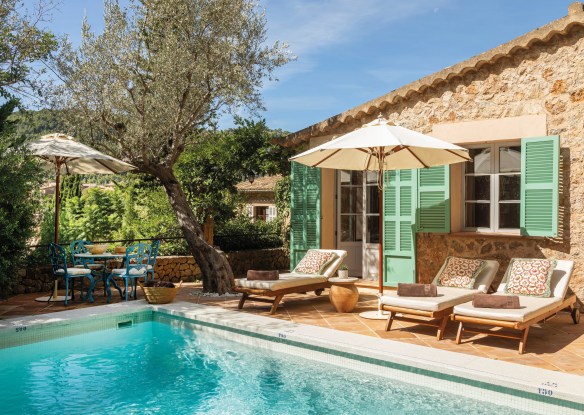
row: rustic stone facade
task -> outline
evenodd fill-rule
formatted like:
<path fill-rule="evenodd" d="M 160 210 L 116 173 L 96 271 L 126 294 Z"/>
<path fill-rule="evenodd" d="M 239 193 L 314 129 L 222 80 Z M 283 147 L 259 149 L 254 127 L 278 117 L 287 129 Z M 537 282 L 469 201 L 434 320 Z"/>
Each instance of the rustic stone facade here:
<path fill-rule="evenodd" d="M 280 270 L 289 269 L 290 263 L 288 252 L 281 248 L 230 252 L 227 256 L 235 276 L 244 276 L 248 269 L 262 269 L 267 270 L 276 269 Z M 192 256 L 158 256 L 155 268 L 155 279 L 159 280 L 177 282 L 181 280 L 185 282 L 192 282 L 200 279 L 200 269 Z M 12 290 L 9 295 L 38 292 L 48 292 L 52 289 L 54 280 L 51 267 L 45 266 L 19 270 L 20 281 Z"/>
<path fill-rule="evenodd" d="M 560 238 L 491 237 L 450 235 L 417 234 L 417 277 L 422 281 L 430 280 L 436 274 L 447 255 L 498 259 L 501 265 L 496 281 L 500 281 L 511 257 L 543 257 L 561 259 L 572 259 L 576 261 L 575 273 L 571 286 L 580 299 L 584 301 L 584 266 L 582 262 L 584 251 L 584 158 L 584 121 L 584 28 L 576 27 L 566 37 L 558 37 L 552 44 L 542 44 L 517 53 L 512 57 L 498 61 L 490 67 L 485 67 L 480 71 L 427 91 L 421 95 L 415 94 L 411 99 L 389 107 L 384 112 L 385 117 L 408 128 L 429 133 L 433 123 L 501 118 L 524 115 L 545 114 L 547 118 L 548 134 L 561 136 L 561 155 L 563 159 L 563 189 L 560 204 L 563 208 L 563 231 Z"/>
<path fill-rule="evenodd" d="M 389 120 L 410 129 L 430 134 L 435 124 L 501 119 L 512 117 L 539 115 L 546 116 L 547 135 L 560 135 L 561 151 L 560 237 L 556 238 L 530 238 L 515 236 L 485 236 L 478 234 L 417 234 L 417 275 L 420 282 L 430 282 L 448 255 L 497 259 L 501 263 L 496 282 L 500 281 L 511 257 L 540 257 L 575 260 L 575 270 L 570 288 L 584 301 L 584 24 L 584 6 L 580 3 L 573 3 L 568 16 L 499 47 L 422 79 L 287 137 L 288 145 L 297 145 L 309 139 L 313 140 L 349 132 L 374 119 L 380 114 Z"/>

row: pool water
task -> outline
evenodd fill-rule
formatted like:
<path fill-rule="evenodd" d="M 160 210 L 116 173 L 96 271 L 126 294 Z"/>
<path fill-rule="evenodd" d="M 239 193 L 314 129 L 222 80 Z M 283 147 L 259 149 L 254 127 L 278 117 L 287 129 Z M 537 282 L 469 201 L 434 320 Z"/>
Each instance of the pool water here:
<path fill-rule="evenodd" d="M 154 321 L 123 329 L 101 331 L 0 350 L 0 413 L 5 414 L 174 414 L 442 414 L 520 414 L 516 410 L 382 378 L 292 356 L 278 354 L 228 341 L 206 333 L 184 329 Z"/>

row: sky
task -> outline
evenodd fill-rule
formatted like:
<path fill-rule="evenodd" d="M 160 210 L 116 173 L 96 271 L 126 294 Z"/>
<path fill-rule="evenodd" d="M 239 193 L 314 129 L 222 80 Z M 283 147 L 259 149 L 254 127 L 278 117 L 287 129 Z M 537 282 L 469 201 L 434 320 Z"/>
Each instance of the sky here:
<path fill-rule="evenodd" d="M 279 81 L 266 83 L 262 90 L 266 111 L 259 114 L 271 128 L 294 132 L 385 94 L 402 86 L 495 47 L 566 15 L 571 0 L 490 0 L 486 1 L 452 0 L 259 0 L 266 12 L 268 44 L 277 40 L 286 42 L 296 59 L 274 72 Z M 82 19 L 85 15 L 97 34 L 103 29 L 103 0 L 57 0 L 58 4 L 46 26 L 56 34 L 67 35 L 74 44 L 79 44 Z M 232 125 L 231 118 L 227 116 L 220 121 L 220 127 L 226 128 Z M 24 0 L 32 4 L 35 0 Z"/>

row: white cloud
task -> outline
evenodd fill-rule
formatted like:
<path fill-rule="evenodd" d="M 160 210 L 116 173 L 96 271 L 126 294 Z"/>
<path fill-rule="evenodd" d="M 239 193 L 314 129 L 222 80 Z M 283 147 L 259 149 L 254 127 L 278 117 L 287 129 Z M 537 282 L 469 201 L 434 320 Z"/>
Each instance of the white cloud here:
<path fill-rule="evenodd" d="M 297 0 L 293 1 L 271 0 L 266 0 L 265 4 L 268 24 L 268 34 L 270 43 L 276 40 L 285 41 L 290 45 L 291 52 L 299 56 L 304 56 L 317 53 L 324 48 L 364 36 L 368 32 L 381 24 L 385 25 L 401 20 L 410 18 L 419 14 L 435 11 L 438 6 L 449 4 L 453 0 L 359 0 Z"/>

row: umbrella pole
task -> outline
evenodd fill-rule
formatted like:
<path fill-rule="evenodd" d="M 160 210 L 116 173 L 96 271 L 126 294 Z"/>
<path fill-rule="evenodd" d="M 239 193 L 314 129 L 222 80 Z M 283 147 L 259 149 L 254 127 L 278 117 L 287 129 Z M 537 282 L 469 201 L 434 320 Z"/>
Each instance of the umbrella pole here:
<path fill-rule="evenodd" d="M 60 197 L 60 171 L 61 163 L 58 159 L 56 162 L 56 175 L 55 198 L 55 219 L 54 240 L 55 244 L 58 244 L 59 219 Z"/>
<path fill-rule="evenodd" d="M 378 190 L 379 220 L 379 248 L 378 269 L 379 289 L 379 293 L 383 295 L 383 191 L 381 186 L 378 186 Z"/>

